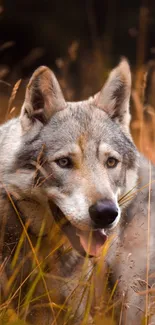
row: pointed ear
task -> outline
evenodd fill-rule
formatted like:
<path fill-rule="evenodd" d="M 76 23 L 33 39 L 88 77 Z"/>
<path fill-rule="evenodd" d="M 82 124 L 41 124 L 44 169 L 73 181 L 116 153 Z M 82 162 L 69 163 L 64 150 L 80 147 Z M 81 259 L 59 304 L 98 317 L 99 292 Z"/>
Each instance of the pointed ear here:
<path fill-rule="evenodd" d="M 130 115 L 129 110 L 129 105 L 131 89 L 131 75 L 130 68 L 128 63 L 124 58 L 117 67 L 111 72 L 109 77 L 106 83 L 100 92 L 96 95 L 94 100 L 96 106 L 102 109 L 113 119 L 118 123 L 119 123 L 121 128 L 125 131 L 129 132 Z"/>
<path fill-rule="evenodd" d="M 30 80 L 26 90 L 25 100 L 21 111 L 20 120 L 23 131 L 27 131 L 35 124 L 46 124 L 51 117 L 54 113 L 61 110 L 65 108 L 66 104 L 61 90 L 57 80 L 53 72 L 49 68 L 42 66 L 37 69 L 33 74 Z"/>

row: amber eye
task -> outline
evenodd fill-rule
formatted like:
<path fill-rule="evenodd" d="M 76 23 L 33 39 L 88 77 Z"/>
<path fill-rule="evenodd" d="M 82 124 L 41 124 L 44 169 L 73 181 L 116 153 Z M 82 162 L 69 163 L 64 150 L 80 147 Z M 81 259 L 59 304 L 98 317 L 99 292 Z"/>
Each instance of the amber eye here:
<path fill-rule="evenodd" d="M 111 157 L 109 157 L 106 163 L 107 167 L 110 168 L 115 168 L 117 166 L 118 162 L 119 161 L 115 158 Z"/>
<path fill-rule="evenodd" d="M 72 163 L 71 159 L 67 157 L 63 157 L 63 158 L 58 159 L 55 161 L 59 167 L 64 168 L 71 168 L 72 167 Z"/>

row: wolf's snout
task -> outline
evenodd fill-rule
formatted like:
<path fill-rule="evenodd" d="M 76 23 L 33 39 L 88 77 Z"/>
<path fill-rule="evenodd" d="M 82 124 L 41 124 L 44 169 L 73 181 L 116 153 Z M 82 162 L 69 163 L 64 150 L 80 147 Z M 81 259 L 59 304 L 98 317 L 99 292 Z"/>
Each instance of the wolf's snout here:
<path fill-rule="evenodd" d="M 93 205 L 89 208 L 89 213 L 92 220 L 95 228 L 109 228 L 118 216 L 118 209 L 114 202 L 113 202 L 109 200 L 99 200 Z"/>

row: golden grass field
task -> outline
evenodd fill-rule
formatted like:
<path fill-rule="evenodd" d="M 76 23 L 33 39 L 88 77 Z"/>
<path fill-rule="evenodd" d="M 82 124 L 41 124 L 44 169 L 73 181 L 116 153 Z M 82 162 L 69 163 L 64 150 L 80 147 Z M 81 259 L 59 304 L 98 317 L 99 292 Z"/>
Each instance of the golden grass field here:
<path fill-rule="evenodd" d="M 46 290 L 46 285 L 44 268 L 45 264 L 38 254 L 40 243 L 39 238 L 35 248 L 29 237 L 27 230 L 28 225 L 23 226 L 23 232 L 19 243 L 16 249 L 12 263 L 13 274 L 9 279 L 5 278 L 5 268 L 7 264 L 7 260 L 0 263 L 0 273 L 2 290 L 5 295 L 6 299 L 5 303 L 1 303 L 0 308 L 0 325 L 19 325 L 26 324 L 22 319 L 31 301 L 38 298 L 33 298 L 33 293 L 38 282 L 41 280 Z M 152 62 L 133 70 L 133 85 L 131 97 L 131 110 L 132 114 L 131 127 L 131 131 L 135 142 L 139 150 L 145 155 L 155 164 L 155 152 L 154 148 L 155 142 L 155 94 L 154 90 L 155 86 L 155 66 Z M 0 96 L 0 119 L 1 123 L 19 114 L 20 108 L 24 94 L 24 87 L 22 87 L 22 80 L 20 79 L 13 85 L 9 85 L 9 96 L 2 92 Z M 108 296 L 106 288 L 107 282 L 105 277 L 102 287 L 102 296 L 95 310 L 94 320 L 96 325 L 115 325 L 114 318 L 117 301 L 113 302 L 113 296 L 117 287 L 117 281 L 112 291 Z M 17 290 L 14 291 L 14 284 L 15 278 L 18 273 L 20 268 L 22 268 L 22 263 L 17 265 L 17 257 L 24 242 L 24 238 L 28 238 L 27 239 L 31 248 L 32 270 L 28 277 L 21 283 Z M 74 45 L 70 50 L 70 58 L 65 58 L 65 69 L 63 65 L 60 81 L 61 86 L 65 89 L 66 97 L 70 99 L 74 99 L 74 90 L 69 87 L 67 83 L 67 68 L 70 59 L 74 60 L 76 57 L 76 48 L 77 44 L 72 44 Z M 100 52 L 95 52 L 94 57 L 94 62 L 96 74 L 95 79 L 99 70 L 100 72 L 98 80 L 98 86 L 104 81 L 110 69 L 101 68 L 103 64 L 103 60 Z M 89 297 L 83 321 L 81 325 L 88 324 L 88 316 L 91 306 L 91 301 L 94 287 L 94 283 L 90 274 L 90 279 L 85 283 L 81 275 L 79 286 L 89 287 Z M 95 275 L 97 279 L 102 281 L 103 267 L 103 261 L 108 249 L 109 241 L 103 249 L 101 258 L 98 262 L 98 267 Z M 86 86 L 84 87 L 82 97 L 90 95 L 93 90 L 96 91 L 96 86 L 90 85 L 87 88 L 88 80 L 90 79 L 93 69 L 89 69 L 88 75 L 83 78 Z M 66 305 L 56 304 L 52 300 L 51 296 L 47 291 L 47 297 L 49 298 L 48 305 L 57 310 L 58 316 L 63 309 L 68 316 L 70 311 L 66 309 Z M 22 288 L 26 281 L 29 283 L 29 290 L 26 298 L 22 294 Z M 57 236 L 59 237 L 58 231 L 56 231 L 55 240 L 55 246 L 51 248 L 51 257 L 57 248 Z M 14 310 L 13 305 L 13 298 L 18 295 L 18 310 Z M 58 324 L 56 319 L 51 325 Z M 83 64 L 83 66 L 86 70 L 88 67 Z M 61 66 L 61 61 L 57 63 Z M 85 264 L 87 268 L 87 258 Z M 103 76 L 100 75 L 103 70 Z M 120 320 L 121 318 L 121 309 L 120 311 Z M 45 260 L 50 257 L 46 256 Z"/>

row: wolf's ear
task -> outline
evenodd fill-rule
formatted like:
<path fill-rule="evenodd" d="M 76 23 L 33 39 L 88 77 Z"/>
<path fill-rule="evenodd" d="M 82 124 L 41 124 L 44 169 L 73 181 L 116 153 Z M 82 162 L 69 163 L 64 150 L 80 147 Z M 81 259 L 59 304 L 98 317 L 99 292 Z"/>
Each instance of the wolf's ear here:
<path fill-rule="evenodd" d="M 128 63 L 124 58 L 116 68 L 112 70 L 106 83 L 102 89 L 95 97 L 95 105 L 100 108 L 107 112 L 108 115 L 118 123 L 120 124 L 121 128 L 125 131 L 129 131 L 130 116 L 129 109 L 129 105 L 131 89 L 131 75 L 130 68 Z"/>
<path fill-rule="evenodd" d="M 57 80 L 53 72 L 49 68 L 42 66 L 37 69 L 33 74 L 30 80 L 26 90 L 25 100 L 22 109 L 20 117 L 21 125 L 23 130 L 26 131 L 30 129 L 34 124 L 46 124 L 51 117 L 54 113 L 61 110 L 65 108 L 66 104 L 61 90 Z"/>

